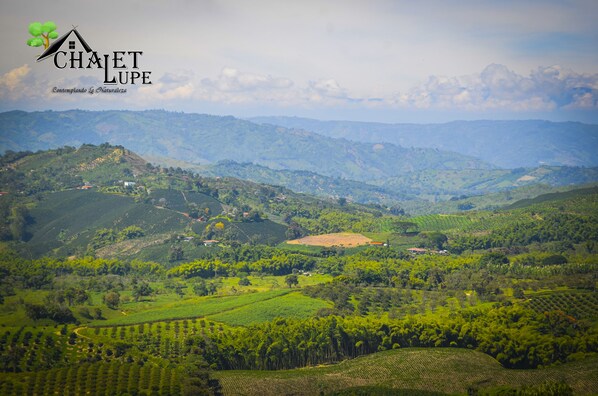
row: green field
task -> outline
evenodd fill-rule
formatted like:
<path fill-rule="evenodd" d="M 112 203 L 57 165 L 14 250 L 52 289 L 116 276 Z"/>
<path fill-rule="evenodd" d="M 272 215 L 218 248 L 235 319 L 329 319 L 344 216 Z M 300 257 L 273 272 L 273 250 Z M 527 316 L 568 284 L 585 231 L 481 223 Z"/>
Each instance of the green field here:
<path fill-rule="evenodd" d="M 280 317 L 302 319 L 312 317 L 320 308 L 332 308 L 332 303 L 317 299 L 314 299 L 297 292 L 293 292 L 279 297 L 260 301 L 250 305 L 248 304 L 235 309 L 208 316 L 208 318 L 217 322 L 222 322 L 231 325 L 238 325 L 245 326 L 257 323 L 270 321 Z"/>
<path fill-rule="evenodd" d="M 430 215 L 417 216 L 409 220 L 416 223 L 421 231 L 445 231 L 455 229 L 459 229 L 467 226 L 473 222 L 467 215 L 432 214 Z"/>
<path fill-rule="evenodd" d="M 180 212 L 188 213 L 190 206 L 195 205 L 202 211 L 206 208 L 209 208 L 212 215 L 219 215 L 222 211 L 222 205 L 215 198 L 196 192 L 173 190 L 157 189 L 153 189 L 150 195 L 150 199 L 157 204 L 164 204 L 169 209 Z"/>
<path fill-rule="evenodd" d="M 148 308 L 113 319 L 105 321 L 97 321 L 96 325 L 106 326 L 107 325 L 121 325 L 186 318 L 194 318 L 217 314 L 261 301 L 275 298 L 289 293 L 289 290 L 275 290 L 271 291 L 258 293 L 250 293 L 233 296 L 215 297 L 196 297 L 174 302 L 169 304 L 162 304 L 158 307 L 154 308 Z"/>
<path fill-rule="evenodd" d="M 130 197 L 80 190 L 71 190 L 48 194 L 31 212 L 33 223 L 27 230 L 32 236 L 25 246 L 28 253 L 37 256 L 58 248 L 62 254 L 72 254 L 76 251 L 84 252 L 86 247 L 98 228 L 111 228 L 122 229 L 131 225 L 142 227 L 146 235 L 159 234 L 181 230 L 189 223 L 189 219 L 178 213 L 171 211 L 159 209 L 149 204 L 140 204 Z"/>
<path fill-rule="evenodd" d="M 228 395 L 311 395 L 324 394 L 359 387 L 375 386 L 396 391 L 409 390 L 406 394 L 417 391 L 434 391 L 446 394 L 466 394 L 469 388 L 483 389 L 504 386 L 519 387 L 523 385 L 537 385 L 547 381 L 564 381 L 572 387 L 576 394 L 595 394 L 598 390 L 598 382 L 595 378 L 597 359 L 568 363 L 562 366 L 533 370 L 511 370 L 503 368 L 496 360 L 484 354 L 466 349 L 435 348 L 431 349 L 410 348 L 382 352 L 339 363 L 341 364 L 280 371 L 215 371 L 215 376 L 220 380 L 224 393 Z"/>

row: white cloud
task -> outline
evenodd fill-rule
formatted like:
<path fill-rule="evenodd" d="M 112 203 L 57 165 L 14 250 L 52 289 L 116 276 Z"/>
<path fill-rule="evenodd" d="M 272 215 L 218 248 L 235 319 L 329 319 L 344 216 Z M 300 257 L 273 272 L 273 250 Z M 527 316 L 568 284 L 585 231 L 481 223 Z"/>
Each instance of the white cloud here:
<path fill-rule="evenodd" d="M 294 81 L 284 76 L 246 72 L 232 67 L 226 67 L 213 77 L 203 77 L 190 70 L 174 71 L 152 77 L 153 85 L 127 86 L 127 94 L 84 95 L 51 94 L 52 87 L 71 88 L 97 87 L 102 84 L 96 77 L 85 75 L 65 77 L 58 70 L 52 77 L 24 64 L 0 76 L 0 103 L 7 109 L 23 103 L 31 105 L 52 103 L 55 107 L 66 107 L 74 103 L 83 108 L 113 108 L 121 106 L 139 108 L 197 109 L 206 104 L 230 107 L 230 112 L 248 105 L 256 108 L 285 109 L 292 114 L 307 110 L 337 111 L 342 110 L 359 112 L 368 110 L 395 111 L 425 110 L 431 113 L 436 111 L 475 115 L 490 112 L 536 113 L 554 114 L 576 110 L 594 110 L 598 108 L 598 74 L 583 74 L 560 66 L 538 67 L 526 75 L 520 74 L 503 65 L 491 64 L 478 73 L 461 76 L 431 76 L 424 82 L 405 91 L 394 94 L 380 95 L 376 92 L 356 92 L 342 85 L 337 79 L 328 78 Z"/>
<path fill-rule="evenodd" d="M 187 99 L 192 97 L 195 93 L 194 74 L 192 71 L 181 71 L 166 73 L 156 81 L 149 85 L 144 85 L 137 88 L 134 93 L 136 102 L 146 103 L 148 104 L 166 100 Z"/>
<path fill-rule="evenodd" d="M 333 99 L 346 100 L 348 99 L 347 91 L 340 86 L 338 82 L 333 79 L 322 79 L 315 81 L 310 81 L 308 84 L 309 97 L 313 100 Z"/>
<path fill-rule="evenodd" d="M 22 96 L 23 91 L 24 87 L 23 83 L 26 78 L 31 72 L 31 68 L 26 64 L 24 65 L 13 69 L 9 71 L 0 77 L 0 98 L 8 98 L 12 99 L 17 98 Z"/>
<path fill-rule="evenodd" d="M 598 108 L 598 74 L 580 74 L 558 66 L 540 67 L 532 71 L 529 76 L 519 75 L 503 65 L 490 64 L 480 74 L 456 77 L 430 76 L 428 81 L 402 94 L 397 95 L 392 102 L 402 106 L 429 109 L 433 108 L 478 111 L 497 109 L 516 111 L 548 111 L 560 108 L 572 109 L 577 108 Z"/>
<path fill-rule="evenodd" d="M 204 78 L 201 82 L 203 86 L 209 89 L 214 89 L 223 92 L 239 92 L 259 90 L 282 89 L 288 89 L 294 84 L 290 79 L 273 77 L 269 75 L 241 72 L 235 68 L 225 67 L 217 78 L 213 79 L 208 78 Z"/>

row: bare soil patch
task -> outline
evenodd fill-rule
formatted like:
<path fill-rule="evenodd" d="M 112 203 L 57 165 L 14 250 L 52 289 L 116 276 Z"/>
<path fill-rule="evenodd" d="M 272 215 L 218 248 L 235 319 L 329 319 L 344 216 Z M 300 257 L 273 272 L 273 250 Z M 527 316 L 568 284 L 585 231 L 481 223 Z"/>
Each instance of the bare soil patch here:
<path fill-rule="evenodd" d="M 342 246 L 349 247 L 365 245 L 369 244 L 373 240 L 363 235 L 355 233 L 331 233 L 333 234 L 328 234 L 313 236 L 309 236 L 293 240 L 287 241 L 288 244 L 292 244 L 316 246 L 322 246 L 326 247 L 337 246 Z"/>

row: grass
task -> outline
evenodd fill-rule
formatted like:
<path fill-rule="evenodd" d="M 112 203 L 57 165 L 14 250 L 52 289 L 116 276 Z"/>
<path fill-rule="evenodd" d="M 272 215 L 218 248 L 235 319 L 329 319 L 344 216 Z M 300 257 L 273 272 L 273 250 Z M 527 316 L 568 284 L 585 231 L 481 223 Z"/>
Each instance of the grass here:
<path fill-rule="evenodd" d="M 153 189 L 150 196 L 157 203 L 159 203 L 161 199 L 165 200 L 168 208 L 177 211 L 187 213 L 189 210 L 189 205 L 195 204 L 202 212 L 205 208 L 209 208 L 212 214 L 215 215 L 222 212 L 222 205 L 214 198 L 207 195 L 196 192 L 160 189 Z"/>
<path fill-rule="evenodd" d="M 425 215 L 412 218 L 411 221 L 417 224 L 421 231 L 444 231 L 454 229 L 461 229 L 469 224 L 473 221 L 466 215 L 431 214 L 432 215 Z"/>
<path fill-rule="evenodd" d="M 243 222 L 231 223 L 231 226 L 237 229 L 240 235 L 240 240 L 246 242 L 252 239 L 256 239 L 265 244 L 271 245 L 275 245 L 285 240 L 287 227 L 281 224 L 276 223 L 270 220 L 265 220 L 258 222 Z"/>
<path fill-rule="evenodd" d="M 169 303 L 163 304 L 156 308 L 148 307 L 142 307 L 138 312 L 128 313 L 122 317 L 101 321 L 95 321 L 92 325 L 102 326 L 115 325 L 135 324 L 140 323 L 175 319 L 200 317 L 212 315 L 276 297 L 289 293 L 289 290 L 275 290 L 261 293 L 250 293 L 233 296 L 215 297 L 193 297 Z"/>
<path fill-rule="evenodd" d="M 243 326 L 270 321 L 278 317 L 302 319 L 308 318 L 314 315 L 319 309 L 332 307 L 331 303 L 322 300 L 311 298 L 297 292 L 294 292 L 267 300 L 265 300 L 214 315 L 208 316 L 208 319 L 232 325 L 238 325 Z"/>
<path fill-rule="evenodd" d="M 276 246 L 277 248 L 284 249 L 288 251 L 293 253 L 310 254 L 319 254 L 323 248 L 319 246 L 302 245 L 292 244 L 288 244 L 286 241 Z"/>
<path fill-rule="evenodd" d="M 263 276 L 249 276 L 247 277 L 251 283 L 249 286 L 239 286 L 238 283 L 240 279 L 239 277 L 232 277 L 222 278 L 222 291 L 225 293 L 231 293 L 233 288 L 237 290 L 246 291 L 250 290 L 259 292 L 272 290 L 273 289 L 286 287 L 285 280 L 285 276 L 279 276 L 265 275 Z M 331 275 L 314 273 L 309 276 L 298 275 L 299 287 L 307 286 L 329 282 L 334 278 Z"/>
<path fill-rule="evenodd" d="M 130 197 L 98 193 L 93 191 L 72 190 L 48 194 L 31 213 L 35 223 L 27 230 L 33 235 L 26 245 L 27 254 L 42 255 L 53 249 L 60 248 L 62 253 L 69 254 L 72 250 L 85 248 L 94 235 L 96 229 L 105 228 L 122 229 L 131 225 L 136 225 L 142 227 L 146 235 L 160 234 L 182 230 L 190 221 L 182 215 L 171 211 L 157 209 L 153 205 L 137 203 Z"/>
<path fill-rule="evenodd" d="M 293 291 L 285 283 L 285 276 L 248 276 L 250 286 L 239 286 L 239 277 L 229 277 L 212 280 L 218 284 L 218 296 L 200 297 L 193 294 L 194 279 L 180 282 L 186 286 L 183 290 L 185 294 L 183 299 L 172 291 L 164 288 L 164 282 L 150 282 L 150 286 L 158 292 L 150 298 L 146 298 L 136 302 L 132 299 L 131 290 L 120 291 L 121 303 L 118 309 L 110 309 L 102 302 L 105 292 L 89 291 L 90 300 L 84 304 L 70 307 L 76 317 L 82 324 L 94 326 L 139 323 L 148 321 L 167 320 L 198 317 L 216 314 L 260 301 L 284 295 Z M 18 290 L 14 296 L 5 296 L 5 303 L 0 305 L 0 324 L 9 327 L 18 327 L 24 325 L 50 325 L 55 323 L 48 319 L 34 321 L 27 317 L 22 302 L 40 304 L 45 304 L 44 299 L 48 292 L 47 290 Z M 299 287 L 308 286 L 331 281 L 333 276 L 315 273 L 310 276 L 299 275 Z M 79 310 L 83 308 L 90 310 L 98 308 L 102 311 L 103 320 L 92 320 L 81 316 Z M 58 287 L 76 281 L 68 277 L 66 279 L 57 278 Z M 287 307 L 280 316 L 306 317 L 302 314 L 296 316 Z M 314 312 L 322 306 L 318 306 L 315 310 L 308 309 L 309 312 Z"/>
<path fill-rule="evenodd" d="M 481 388 L 488 388 L 506 385 L 515 387 L 526 385 L 540 384 L 546 381 L 565 381 L 572 387 L 576 394 L 595 394 L 598 390 L 598 382 L 595 377 L 595 369 L 598 359 L 594 358 L 543 369 L 531 370 L 511 370 L 503 368 L 496 360 L 482 353 L 465 349 L 437 348 L 431 349 L 410 348 L 382 352 L 357 358 L 334 365 L 279 371 L 220 371 L 213 374 L 220 380 L 224 394 L 235 395 L 279 395 L 284 394 L 305 395 L 324 394 L 352 388 L 374 386 L 396 390 L 429 391 L 451 394 L 465 394 L 468 387 Z"/>

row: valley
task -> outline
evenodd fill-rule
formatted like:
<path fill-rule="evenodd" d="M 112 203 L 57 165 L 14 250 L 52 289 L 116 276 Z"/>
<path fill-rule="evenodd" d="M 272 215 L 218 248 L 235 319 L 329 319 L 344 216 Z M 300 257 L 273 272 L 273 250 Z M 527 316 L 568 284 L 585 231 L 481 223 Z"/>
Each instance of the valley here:
<path fill-rule="evenodd" d="M 66 392 L 164 394 L 238 394 L 238 388 L 261 394 L 388 394 L 396 391 L 417 394 L 494 394 L 498 392 L 594 394 L 598 388 L 594 374 L 598 301 L 595 296 L 598 243 L 598 192 L 593 184 L 556 189 L 532 185 L 480 196 L 428 202 L 426 209 L 409 214 L 407 201 L 365 204 L 341 197 L 316 197 L 276 186 L 230 177 L 200 175 L 190 170 L 149 163 L 126 147 L 105 143 L 32 152 L 7 152 L 1 158 L 0 286 L 0 393 L 8 395 Z M 444 209 L 470 202 L 468 209 Z M 459 381 L 437 380 L 449 375 Z"/>

